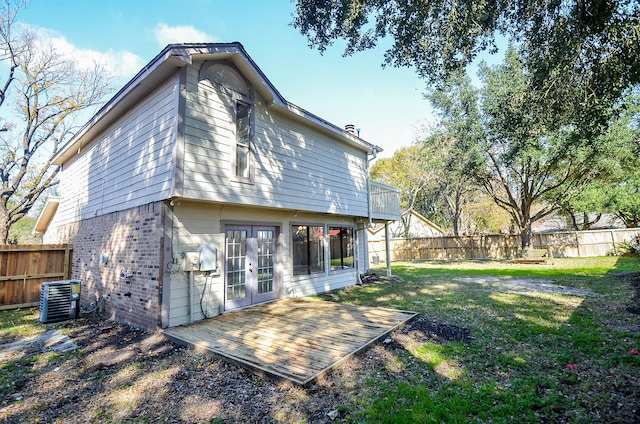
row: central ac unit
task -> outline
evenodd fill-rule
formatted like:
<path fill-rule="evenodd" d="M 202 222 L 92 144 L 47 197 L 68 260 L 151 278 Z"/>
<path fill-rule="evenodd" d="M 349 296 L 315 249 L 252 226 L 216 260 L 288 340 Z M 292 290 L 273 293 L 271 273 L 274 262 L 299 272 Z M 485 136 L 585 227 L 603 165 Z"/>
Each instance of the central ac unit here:
<path fill-rule="evenodd" d="M 40 304 L 40 323 L 47 323 L 55 322 L 78 318 L 80 311 L 79 301 L 80 299 L 80 282 L 77 280 L 62 280 L 51 282 L 43 282 L 41 287 Z"/>

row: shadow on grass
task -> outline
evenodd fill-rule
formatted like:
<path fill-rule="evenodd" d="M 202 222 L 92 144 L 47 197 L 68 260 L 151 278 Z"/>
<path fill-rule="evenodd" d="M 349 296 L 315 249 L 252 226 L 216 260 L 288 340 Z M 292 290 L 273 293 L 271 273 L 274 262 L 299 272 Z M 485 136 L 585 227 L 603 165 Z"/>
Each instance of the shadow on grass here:
<path fill-rule="evenodd" d="M 470 345 L 439 340 L 413 341 L 413 345 L 402 344 L 409 354 L 395 359 L 413 365 L 413 372 L 384 381 L 372 377 L 376 390 L 372 390 L 360 419 L 381 422 L 464 422 L 476 420 L 541 422 L 634 422 L 640 407 L 639 357 L 630 353 L 640 344 L 639 318 L 634 313 L 637 302 L 636 283 L 639 269 L 637 259 L 608 257 L 577 260 L 556 260 L 552 266 L 516 266 L 504 263 L 427 263 L 401 264 L 393 268 L 395 281 L 339 291 L 329 295 L 334 300 L 416 310 L 426 317 L 466 329 L 475 339 Z M 506 291 L 497 284 L 460 284 L 459 279 L 479 276 L 542 279 L 556 285 L 590 290 L 601 295 L 588 296 L 560 293 Z M 456 368 L 455 372 L 439 369 L 443 365 Z"/>

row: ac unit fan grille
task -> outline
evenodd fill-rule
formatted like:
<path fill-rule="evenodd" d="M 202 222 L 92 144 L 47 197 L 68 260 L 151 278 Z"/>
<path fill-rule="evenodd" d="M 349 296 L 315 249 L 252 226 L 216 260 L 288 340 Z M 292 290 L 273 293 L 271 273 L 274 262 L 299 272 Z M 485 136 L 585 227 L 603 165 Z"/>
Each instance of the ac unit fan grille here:
<path fill-rule="evenodd" d="M 73 318 L 77 318 L 77 300 L 72 300 L 72 290 L 71 283 L 78 283 L 74 281 L 61 281 L 59 282 L 50 282 L 42 284 L 40 300 L 40 321 L 43 323 L 61 321 Z"/>

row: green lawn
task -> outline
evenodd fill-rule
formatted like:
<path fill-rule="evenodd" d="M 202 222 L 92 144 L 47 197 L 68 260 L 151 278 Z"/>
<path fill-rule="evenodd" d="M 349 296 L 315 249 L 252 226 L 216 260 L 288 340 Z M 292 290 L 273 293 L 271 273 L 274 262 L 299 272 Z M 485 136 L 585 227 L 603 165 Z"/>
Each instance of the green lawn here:
<path fill-rule="evenodd" d="M 333 301 L 417 311 L 421 315 L 403 331 L 392 332 L 393 340 L 375 344 L 308 388 L 293 387 L 248 374 L 213 357 L 182 349 L 161 350 L 156 341 L 143 348 L 142 335 L 123 326 L 109 325 L 96 317 L 52 325 L 70 333 L 82 348 L 65 354 L 35 351 L 0 362 L 0 421 L 17 422 L 261 422 L 296 423 L 327 422 L 327 411 L 337 414 L 336 423 L 640 423 L 640 356 L 632 353 L 640 347 L 640 265 L 638 258 L 604 258 L 556 259 L 548 265 L 516 265 L 504 262 L 435 262 L 394 264 L 392 281 L 382 281 L 331 292 L 320 297 Z M 0 344 L 31 337 L 46 330 L 38 321 L 38 309 L 0 312 Z M 466 337 L 439 338 L 414 332 L 418 322 L 435 323 L 437 327 Z M 96 360 L 115 354 L 139 353 L 108 366 L 97 367 Z M 145 351 L 155 345 L 162 354 Z"/>
<path fill-rule="evenodd" d="M 640 291 L 640 268 L 637 258 L 604 257 L 579 259 L 555 259 L 552 265 L 518 265 L 494 262 L 402 263 L 393 265 L 394 281 L 349 288 L 324 296 L 335 301 L 412 310 L 455 326 L 468 329 L 475 339 L 472 343 L 424 343 L 407 350 L 394 350 L 385 369 L 367 376 L 365 386 L 353 400 L 359 411 L 351 417 L 353 422 L 460 422 L 622 422 L 637 422 L 640 417 L 640 356 L 632 354 L 633 349 L 640 349 L 640 318 L 637 314 L 640 301 L 630 285 L 634 281 Z M 552 285 L 594 292 L 590 295 L 572 295 L 553 292 L 503 290 L 508 286 L 488 277 L 540 278 Z M 635 314 L 629 310 L 635 306 Z"/>

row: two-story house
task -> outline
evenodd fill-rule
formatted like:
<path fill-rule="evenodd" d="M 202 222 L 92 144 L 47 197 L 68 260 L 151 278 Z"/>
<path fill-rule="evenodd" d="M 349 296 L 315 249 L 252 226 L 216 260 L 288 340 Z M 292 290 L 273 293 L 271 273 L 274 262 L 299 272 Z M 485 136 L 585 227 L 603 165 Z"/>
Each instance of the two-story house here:
<path fill-rule="evenodd" d="M 73 243 L 72 277 L 81 281 L 83 305 L 98 304 L 116 320 L 151 329 L 190 323 L 228 311 L 288 296 L 305 296 L 355 284 L 368 266 L 367 229 L 373 223 L 399 219 L 400 208 L 395 190 L 368 181 L 368 165 L 380 148 L 360 139 L 351 126 L 340 128 L 285 100 L 239 43 L 170 44 L 138 73 L 58 152 L 54 163 L 61 167 L 59 198 L 49 204 L 39 222 L 47 243 Z"/>

